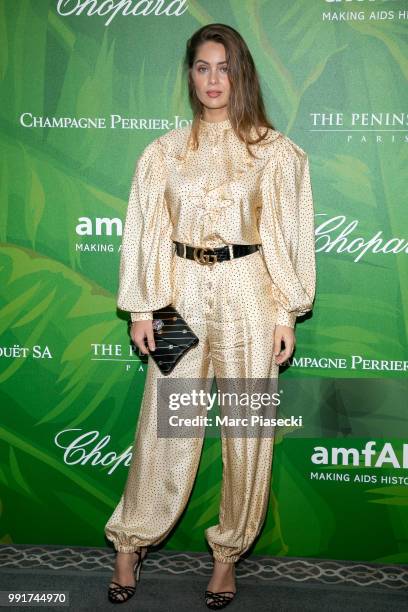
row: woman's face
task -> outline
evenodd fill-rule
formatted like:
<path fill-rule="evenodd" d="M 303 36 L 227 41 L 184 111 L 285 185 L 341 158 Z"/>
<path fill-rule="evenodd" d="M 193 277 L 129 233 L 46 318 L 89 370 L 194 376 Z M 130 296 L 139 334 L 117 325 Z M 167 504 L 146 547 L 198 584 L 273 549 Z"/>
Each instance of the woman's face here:
<path fill-rule="evenodd" d="M 217 110 L 224 109 L 226 117 L 227 115 L 227 106 L 230 93 L 230 83 L 228 75 L 228 68 L 224 45 L 213 41 L 208 41 L 199 46 L 197 52 L 191 71 L 191 75 L 195 88 L 197 96 L 205 108 L 205 113 Z M 220 112 L 216 112 L 217 116 Z"/>

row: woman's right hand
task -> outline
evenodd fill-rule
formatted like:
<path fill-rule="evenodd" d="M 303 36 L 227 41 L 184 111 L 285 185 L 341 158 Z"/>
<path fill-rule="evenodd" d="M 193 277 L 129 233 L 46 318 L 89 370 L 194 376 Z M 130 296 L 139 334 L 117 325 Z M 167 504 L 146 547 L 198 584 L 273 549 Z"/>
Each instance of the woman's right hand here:
<path fill-rule="evenodd" d="M 132 322 L 130 330 L 130 334 L 132 339 L 134 343 L 139 349 L 143 354 L 149 354 L 150 352 L 155 350 L 155 346 L 153 330 L 153 320 L 141 320 Z M 146 345 L 145 339 L 147 339 L 148 349 Z"/>

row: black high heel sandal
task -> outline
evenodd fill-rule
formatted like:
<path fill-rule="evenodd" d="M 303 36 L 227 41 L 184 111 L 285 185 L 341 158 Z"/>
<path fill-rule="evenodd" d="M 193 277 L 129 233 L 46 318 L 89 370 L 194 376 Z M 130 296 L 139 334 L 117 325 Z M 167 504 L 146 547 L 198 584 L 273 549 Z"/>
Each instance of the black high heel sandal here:
<path fill-rule="evenodd" d="M 217 610 L 225 607 L 232 602 L 236 595 L 236 592 L 228 591 L 217 592 L 211 591 L 207 589 L 204 594 L 206 606 L 210 609 Z"/>
<path fill-rule="evenodd" d="M 127 601 L 133 597 L 136 591 L 136 586 L 124 586 L 112 580 L 111 579 L 111 583 L 117 585 L 116 587 L 108 586 L 108 598 L 111 603 L 123 603 Z M 134 566 L 135 579 L 137 583 L 139 580 L 140 572 L 143 561 L 147 553 L 147 548 L 142 556 L 141 550 L 135 551 L 138 556 L 138 559 Z"/>
<path fill-rule="evenodd" d="M 207 607 L 214 610 L 223 608 L 227 606 L 235 597 L 235 593 L 230 591 L 218 592 L 214 592 L 206 590 L 205 593 L 205 598 Z M 227 595 L 232 595 L 232 597 L 227 597 Z"/>

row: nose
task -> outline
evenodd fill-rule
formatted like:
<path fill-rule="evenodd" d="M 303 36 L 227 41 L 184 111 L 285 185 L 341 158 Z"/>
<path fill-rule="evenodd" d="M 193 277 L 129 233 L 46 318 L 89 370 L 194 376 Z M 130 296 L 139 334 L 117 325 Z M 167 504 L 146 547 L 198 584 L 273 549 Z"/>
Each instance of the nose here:
<path fill-rule="evenodd" d="M 209 79 L 211 84 L 216 83 L 217 81 L 217 69 L 211 69 Z"/>

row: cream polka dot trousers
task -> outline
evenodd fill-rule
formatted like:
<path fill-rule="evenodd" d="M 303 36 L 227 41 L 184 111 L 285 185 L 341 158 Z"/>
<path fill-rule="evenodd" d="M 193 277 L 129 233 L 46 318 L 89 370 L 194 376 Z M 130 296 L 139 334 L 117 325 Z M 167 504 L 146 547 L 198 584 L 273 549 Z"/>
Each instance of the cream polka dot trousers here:
<path fill-rule="evenodd" d="M 118 306 L 131 313 L 132 320 L 151 319 L 154 310 L 172 303 L 199 337 L 199 344 L 183 356 L 167 379 L 193 378 L 208 381 L 208 392 L 214 380 L 255 378 L 278 379 L 279 369 L 274 360 L 273 345 L 275 324 L 294 326 L 296 317 L 312 309 L 315 289 L 314 211 L 307 154 L 282 133 L 269 129 L 264 143 L 251 147 L 257 157 L 253 159 L 235 133 L 229 120 L 210 124 L 200 119 L 198 150 L 191 149 L 189 142 L 190 127 L 172 130 L 149 144 L 139 158 L 133 179 L 122 242 Z M 126 485 L 118 504 L 105 527 L 105 534 L 118 551 L 131 552 L 141 546 L 156 545 L 163 541 L 176 524 L 187 504 L 196 477 L 204 436 L 178 438 L 160 437 L 157 430 L 157 384 L 163 376 L 153 360 L 149 358 L 145 386 Z M 204 532 L 216 560 L 235 563 L 259 534 L 267 512 L 273 452 L 273 437 L 235 437 L 222 435 L 223 476 L 218 524 L 208 527 Z M 174 240 L 200 247 L 214 247 L 232 244 L 261 244 L 260 250 L 240 258 L 204 265 L 176 255 Z"/>

